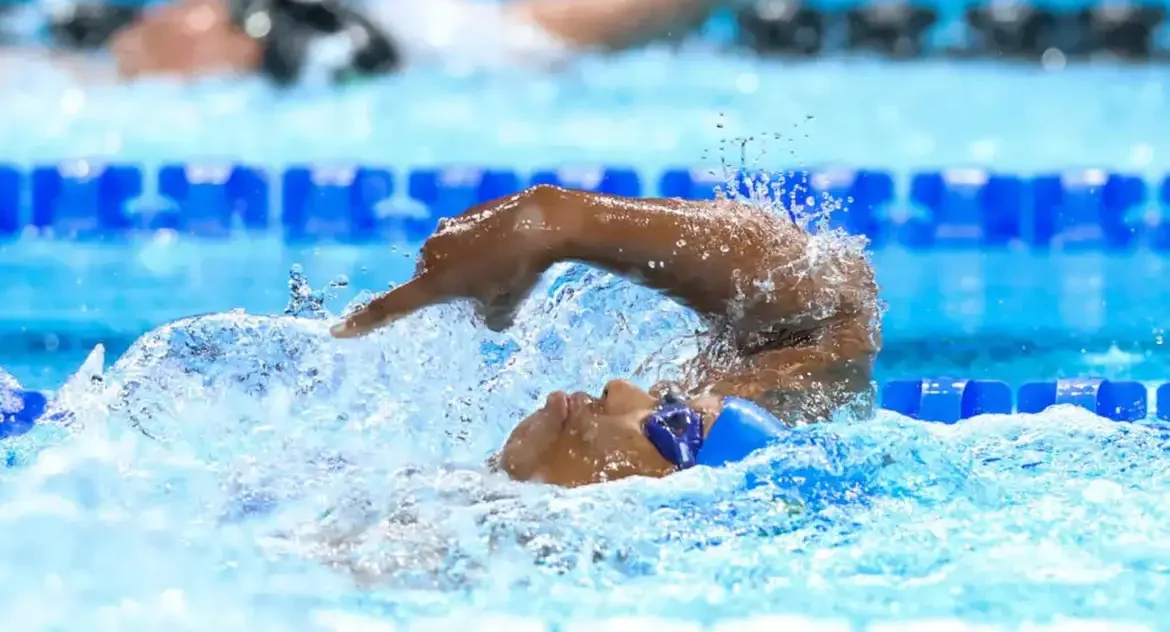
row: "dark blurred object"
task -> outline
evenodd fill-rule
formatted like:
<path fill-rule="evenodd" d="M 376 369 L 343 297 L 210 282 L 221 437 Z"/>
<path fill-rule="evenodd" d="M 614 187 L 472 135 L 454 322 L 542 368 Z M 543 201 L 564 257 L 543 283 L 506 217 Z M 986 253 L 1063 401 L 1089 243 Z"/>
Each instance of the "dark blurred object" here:
<path fill-rule="evenodd" d="M 1151 34 L 1166 18 L 1166 7 L 1111 0 L 1079 12 L 1077 20 L 1084 47 L 1091 53 L 1104 53 L 1128 59 L 1148 59 L 1151 55 Z"/>
<path fill-rule="evenodd" d="M 1061 21 L 1057 15 L 1050 11 L 1012 0 L 996 0 L 984 6 L 968 8 L 965 15 L 967 23 L 975 36 L 971 52 L 982 54 L 995 54 L 1013 57 L 1038 58 L 1049 48 L 1068 48 L 1060 43 Z"/>
<path fill-rule="evenodd" d="M 798 0 L 762 0 L 741 8 L 737 15 L 741 35 L 747 45 L 757 52 L 776 54 L 792 54 L 810 56 L 818 53 L 822 50 L 825 27 L 825 15 L 818 10 L 805 6 Z"/>
<path fill-rule="evenodd" d="M 233 15 L 236 22 L 247 34 L 260 42 L 263 47 L 261 70 L 279 84 L 286 85 L 293 83 L 310 71 L 326 72 L 333 80 L 340 81 L 359 75 L 370 75 L 390 72 L 398 68 L 401 61 L 398 49 L 385 33 L 358 11 L 333 0 L 238 0 L 233 7 Z"/>
<path fill-rule="evenodd" d="M 51 9 L 49 21 L 49 34 L 55 44 L 62 47 L 76 49 L 93 49 L 103 47 L 114 33 L 135 21 L 142 11 L 141 7 L 99 3 L 85 3 L 83 4 L 65 4 Z"/>
<path fill-rule="evenodd" d="M 908 2 L 881 1 L 850 9 L 847 13 L 847 47 L 851 50 L 875 50 L 896 57 L 916 57 L 922 53 L 924 32 L 937 22 L 937 13 L 933 8 L 914 6 Z"/>

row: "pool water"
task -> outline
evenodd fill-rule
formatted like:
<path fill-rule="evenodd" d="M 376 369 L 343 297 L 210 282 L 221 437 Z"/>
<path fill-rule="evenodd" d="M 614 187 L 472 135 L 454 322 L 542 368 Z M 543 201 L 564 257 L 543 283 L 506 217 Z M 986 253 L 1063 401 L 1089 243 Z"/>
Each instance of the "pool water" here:
<path fill-rule="evenodd" d="M 1090 376 L 1158 381 L 1170 376 L 1170 355 L 1162 341 L 1162 316 L 1170 307 L 1170 288 L 1162 282 L 1165 258 L 1148 252 L 1118 255 L 1005 252 L 911 252 L 888 249 L 872 253 L 887 310 L 884 326 L 885 346 L 876 367 L 878 380 L 931 375 L 999 379 L 1016 384 L 1029 380 Z M 33 239 L 0 245 L 0 273 L 7 281 L 0 319 L 0 364 L 29 387 L 54 389 L 64 381 L 99 343 L 112 362 L 145 332 L 187 315 L 243 309 L 254 314 L 282 314 L 289 303 L 288 272 L 297 265 L 317 288 L 343 277 L 348 286 L 330 291 L 326 306 L 336 311 L 359 293 L 376 292 L 410 277 L 418 245 L 352 246 L 333 244 L 295 246 L 268 239 L 207 243 L 169 236 L 128 243 L 62 245 Z"/>
<path fill-rule="evenodd" d="M 0 362 L 30 386 L 55 389 L 66 419 L 4 443 L 14 467 L 0 470 L 0 603 L 12 630 L 183 630 L 594 629 L 603 620 L 620 629 L 902 629 L 1098 620 L 1103 629 L 1158 629 L 1170 614 L 1167 431 L 1157 424 L 1116 424 L 1076 410 L 980 418 L 953 426 L 922 424 L 892 414 L 796 431 L 786 444 L 737 467 L 568 491 L 511 483 L 483 473 L 480 463 L 549 389 L 595 390 L 663 348 L 683 358 L 694 350 L 673 341 L 694 326 L 693 317 L 653 294 L 574 267 L 550 274 L 509 333 L 489 334 L 462 304 L 432 308 L 361 341 L 331 341 L 321 318 L 264 318 L 287 304 L 289 268 L 299 262 L 315 288 L 344 273 L 351 284 L 327 304 L 336 313 L 360 291 L 376 291 L 410 273 L 414 247 L 285 246 L 270 240 L 208 244 L 155 235 L 131 244 L 95 245 L 26 240 L 0 246 Z M 83 89 L 51 79 L 0 103 L 8 160 L 32 162 L 79 156 L 151 161 L 224 158 L 274 165 L 305 161 L 385 163 L 395 167 L 455 162 L 530 167 L 577 162 L 661 166 L 741 159 L 737 136 L 760 134 L 745 159 L 771 167 L 840 162 L 897 169 L 978 163 L 1021 172 L 1088 163 L 1154 175 L 1168 166 L 1166 70 L 1087 68 L 1050 72 L 1007 66 L 835 62 L 768 64 L 696 53 L 669 59 L 654 51 L 614 61 L 589 60 L 559 79 L 415 73 L 333 94 L 309 89 L 279 97 L 258 83 Z M 1170 379 L 1159 327 L 1170 301 L 1157 255 L 1097 256 L 882 251 L 874 255 L 889 310 L 880 378 L 950 373 L 1011 380 L 1090 374 L 1148 380 Z"/>
<path fill-rule="evenodd" d="M 141 339 L 98 380 L 100 358 L 94 357 L 59 395 L 76 416 L 69 428 L 46 426 L 9 443 L 18 466 L 2 473 L 0 576 L 16 588 L 0 597 L 19 629 L 71 629 L 80 620 L 97 620 L 100 629 L 147 629 L 180 623 L 190 629 L 305 629 L 305 621 L 371 617 L 407 624 L 434 617 L 520 616 L 550 624 L 634 615 L 669 621 L 715 623 L 772 613 L 856 624 L 941 618 L 998 624 L 1063 616 L 1155 623 L 1165 616 L 1167 434 L 1161 427 L 1108 422 L 1076 410 L 976 419 L 953 427 L 924 424 L 883 412 L 874 420 L 805 429 L 760 459 L 720 471 L 693 471 L 660 481 L 631 481 L 570 492 L 517 484 L 484 474 L 476 464 L 501 442 L 515 420 L 538 404 L 546 385 L 574 383 L 596 391 L 611 374 L 628 375 L 640 360 L 695 324 L 689 316 L 653 294 L 599 274 L 570 269 L 548 278 L 508 335 L 487 334 L 463 305 L 432 308 L 359 341 L 332 341 L 322 320 L 213 315 L 162 328 Z M 467 348 L 506 339 L 517 346 L 506 362 L 467 353 Z"/>
<path fill-rule="evenodd" d="M 279 94 L 260 81 L 231 82 L 207 81 L 191 87 L 159 80 L 130 87 L 80 87 L 65 79 L 39 75 L 0 104 L 0 134 L 12 140 L 4 158 L 10 162 L 56 162 L 63 157 L 112 158 L 152 162 L 223 159 L 278 166 L 300 162 L 386 165 L 399 168 L 441 164 L 476 164 L 526 169 L 564 164 L 619 164 L 646 170 L 747 160 L 776 170 L 799 165 L 847 164 L 897 170 L 979 165 L 1024 172 L 1071 166 L 1100 166 L 1160 175 L 1170 163 L 1170 133 L 1162 123 L 1170 116 L 1166 66 L 1073 65 L 1053 70 L 1009 63 L 928 62 L 901 64 L 863 59 L 767 61 L 695 51 L 679 53 L 651 50 L 612 59 L 585 59 L 559 76 L 534 76 L 524 72 L 440 75 L 425 69 L 339 91 L 310 87 Z M 742 139 L 755 139 L 741 150 Z"/>

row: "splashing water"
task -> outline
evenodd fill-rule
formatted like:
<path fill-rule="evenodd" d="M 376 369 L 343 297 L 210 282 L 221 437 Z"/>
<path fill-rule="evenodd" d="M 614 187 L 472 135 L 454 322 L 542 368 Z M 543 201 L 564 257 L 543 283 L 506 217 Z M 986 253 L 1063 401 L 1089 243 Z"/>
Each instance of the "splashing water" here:
<path fill-rule="evenodd" d="M 664 378 L 699 349 L 694 315 L 652 292 L 585 268 L 562 265 L 548 274 L 505 335 L 478 327 L 467 304 L 432 307 L 361 340 L 334 341 L 327 335 L 326 293 L 315 293 L 294 269 L 288 318 L 223 313 L 178 321 L 145 335 L 107 371 L 100 348 L 58 393 L 57 420 L 5 444 L 18 466 L 0 472 L 0 606 L 13 630 L 300 630 L 323 611 L 349 611 L 400 620 L 460 612 L 523 615 L 551 621 L 631 613 L 710 622 L 760 613 L 847 617 L 855 621 L 952 616 L 998 623 L 1071 615 L 1158 622 L 1170 614 L 1170 514 L 1166 431 L 1155 426 L 1114 424 L 1075 410 L 976 419 L 955 427 L 925 425 L 885 413 L 862 423 L 796 429 L 789 441 L 752 461 L 719 470 L 699 468 L 661 480 L 630 480 L 571 491 L 514 483 L 485 472 L 480 464 L 550 389 L 575 388 L 597 392 L 608 378 L 632 374 L 644 386 Z M 637 370 L 653 355 L 653 370 Z"/>

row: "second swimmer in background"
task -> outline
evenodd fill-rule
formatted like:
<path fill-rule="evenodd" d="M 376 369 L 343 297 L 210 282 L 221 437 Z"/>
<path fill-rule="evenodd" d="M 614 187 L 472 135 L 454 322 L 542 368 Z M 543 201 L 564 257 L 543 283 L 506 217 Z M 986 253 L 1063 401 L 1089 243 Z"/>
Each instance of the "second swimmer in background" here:
<path fill-rule="evenodd" d="M 519 422 L 490 464 L 514 479 L 573 487 L 637 476 L 661 477 L 698 465 L 718 466 L 737 461 L 779 439 L 791 425 L 829 420 L 837 411 L 870 401 L 872 365 L 880 346 L 880 311 L 873 271 L 860 242 L 813 235 L 787 214 L 732 200 L 634 199 L 551 187 L 539 187 L 481 205 L 443 223 L 423 246 L 415 278 L 364 306 L 333 328 L 335 337 L 361 336 L 425 306 L 470 298 L 492 330 L 508 328 L 517 309 L 549 266 L 564 260 L 596 266 L 663 293 L 695 310 L 708 324 L 712 343 L 686 367 L 683 383 L 659 383 L 647 392 L 622 379 L 613 379 L 598 396 L 553 392 L 544 406 Z"/>

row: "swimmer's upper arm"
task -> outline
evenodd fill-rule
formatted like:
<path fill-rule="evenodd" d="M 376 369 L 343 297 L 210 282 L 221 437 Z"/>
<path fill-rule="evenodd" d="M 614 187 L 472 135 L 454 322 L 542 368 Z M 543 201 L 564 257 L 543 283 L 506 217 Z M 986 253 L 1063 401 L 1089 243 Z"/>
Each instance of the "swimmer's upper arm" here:
<path fill-rule="evenodd" d="M 869 311 L 854 314 L 833 322 L 820 331 L 810 344 L 762 351 L 744 358 L 735 368 L 723 374 L 713 376 L 708 391 L 721 396 L 738 396 L 758 402 L 789 423 L 823 421 L 844 406 L 858 400 L 858 396 L 870 392 L 873 362 L 880 345 L 880 327 Z"/>

